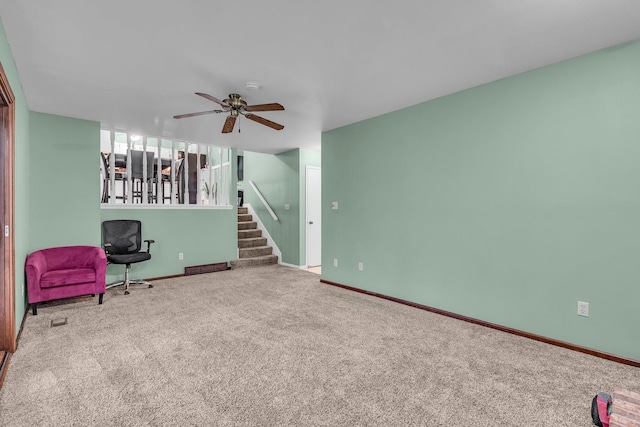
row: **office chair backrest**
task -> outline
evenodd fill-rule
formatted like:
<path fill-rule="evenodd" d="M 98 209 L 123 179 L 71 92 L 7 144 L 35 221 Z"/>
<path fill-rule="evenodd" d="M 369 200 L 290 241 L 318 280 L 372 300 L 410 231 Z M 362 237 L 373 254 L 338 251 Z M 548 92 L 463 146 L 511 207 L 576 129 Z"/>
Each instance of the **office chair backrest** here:
<path fill-rule="evenodd" d="M 111 244 L 107 251 L 111 254 L 128 254 L 140 252 L 142 240 L 141 222 L 136 220 L 110 220 L 102 222 L 103 240 L 103 244 Z"/>

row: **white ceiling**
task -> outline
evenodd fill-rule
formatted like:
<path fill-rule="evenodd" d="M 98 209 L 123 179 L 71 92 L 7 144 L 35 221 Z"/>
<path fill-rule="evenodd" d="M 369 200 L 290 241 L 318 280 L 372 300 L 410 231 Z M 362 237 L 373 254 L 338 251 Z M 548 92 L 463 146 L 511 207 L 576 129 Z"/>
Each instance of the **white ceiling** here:
<path fill-rule="evenodd" d="M 164 0 L 0 0 L 1 16 L 30 110 L 97 121 L 108 128 L 276 154 L 297 147 L 320 149 L 321 132 L 606 47 L 640 39 L 640 0 L 281 0 L 192 0 L 184 2 Z M 248 120 L 241 120 L 241 133 L 220 134 L 225 116 L 215 114 L 175 120 L 173 115 L 214 109 L 219 106 L 193 93 L 204 92 L 223 100 L 231 92 L 240 93 L 249 104 L 280 102 L 287 110 L 257 114 L 286 126 L 280 132 Z M 245 89 L 246 82 L 259 82 L 258 91 Z"/>

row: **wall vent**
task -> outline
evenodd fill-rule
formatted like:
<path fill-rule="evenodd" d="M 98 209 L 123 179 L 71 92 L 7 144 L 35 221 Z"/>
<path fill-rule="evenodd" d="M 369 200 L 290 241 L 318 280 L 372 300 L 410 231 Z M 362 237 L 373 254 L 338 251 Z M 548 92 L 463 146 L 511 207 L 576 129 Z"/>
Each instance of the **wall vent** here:
<path fill-rule="evenodd" d="M 194 266 L 189 266 L 185 267 L 184 272 L 184 276 L 209 273 L 228 270 L 229 268 L 226 262 L 221 263 L 209 264 Z"/>

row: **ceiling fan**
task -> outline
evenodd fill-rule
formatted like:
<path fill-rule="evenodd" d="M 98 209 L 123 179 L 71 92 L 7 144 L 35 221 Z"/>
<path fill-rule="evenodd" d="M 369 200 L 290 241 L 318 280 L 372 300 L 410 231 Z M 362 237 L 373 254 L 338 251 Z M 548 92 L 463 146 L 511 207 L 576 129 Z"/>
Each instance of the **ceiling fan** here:
<path fill-rule="evenodd" d="M 285 110 L 281 104 L 276 103 L 253 105 L 247 105 L 247 102 L 243 100 L 239 94 L 231 93 L 228 98 L 222 101 L 208 94 L 195 92 L 196 94 L 214 102 L 220 105 L 222 109 L 204 111 L 200 112 L 184 114 L 174 116 L 175 120 L 183 118 L 215 113 L 222 113 L 226 112 L 230 113 L 226 119 L 222 129 L 222 133 L 228 133 L 232 132 L 237 118 L 242 115 L 251 120 L 276 130 L 282 130 L 284 126 L 251 113 L 258 111 L 270 111 Z"/>

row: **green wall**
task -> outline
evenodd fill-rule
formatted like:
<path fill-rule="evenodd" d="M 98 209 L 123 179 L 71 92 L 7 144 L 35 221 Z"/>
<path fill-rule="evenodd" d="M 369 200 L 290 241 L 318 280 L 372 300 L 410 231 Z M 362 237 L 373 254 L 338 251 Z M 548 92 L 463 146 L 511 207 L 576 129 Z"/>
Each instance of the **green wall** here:
<path fill-rule="evenodd" d="M 152 260 L 131 266 L 131 278 L 149 278 L 170 276 L 184 273 L 184 267 L 197 265 L 226 262 L 237 258 L 237 209 L 123 209 L 102 209 L 101 220 L 124 219 L 142 220 L 143 239 L 155 240 L 151 247 Z M 108 284 L 124 278 L 124 267 L 120 265 L 108 265 L 107 278 Z M 178 253 L 183 253 L 183 260 L 178 259 Z"/>
<path fill-rule="evenodd" d="M 28 192 L 30 179 L 29 174 L 29 124 L 30 116 L 21 84 L 6 37 L 2 23 L 0 21 L 0 61 L 7 77 L 15 98 L 14 192 L 15 215 L 14 220 L 15 258 L 15 263 L 17 270 L 15 274 L 15 293 L 16 335 L 20 328 L 27 304 L 24 272 L 22 268 L 29 250 L 30 222 L 27 214 L 30 210 Z"/>
<path fill-rule="evenodd" d="M 305 171 L 306 165 L 320 166 L 320 153 L 303 149 L 295 149 L 282 153 L 274 155 L 244 151 L 244 181 L 240 183 L 240 188 L 244 190 L 244 202 L 250 204 L 273 239 L 282 253 L 281 262 L 297 266 L 305 265 L 305 250 L 306 238 L 304 230 L 305 212 Z M 254 182 L 278 217 L 277 222 L 272 218 L 249 184 L 250 180 Z M 285 210 L 285 204 L 289 205 L 289 210 Z"/>
<path fill-rule="evenodd" d="M 639 337 L 640 265 L 640 119 L 640 41 L 590 54 L 324 133 L 322 141 L 323 229 L 323 279 L 392 296 L 640 361 Z M 577 317 L 577 300 L 590 302 L 590 318 Z M 331 201 L 339 201 L 339 210 L 331 210 Z M 357 262 L 363 262 L 365 271 L 358 271 Z M 334 258 L 339 259 L 339 268 L 332 267 Z"/>
<path fill-rule="evenodd" d="M 29 243 L 29 251 L 55 246 L 75 245 L 82 244 L 99 246 L 101 242 L 100 229 L 100 208 L 99 141 L 100 123 L 40 113 L 31 113 L 30 126 L 31 147 L 30 164 L 30 188 L 29 186 L 31 237 Z"/>

